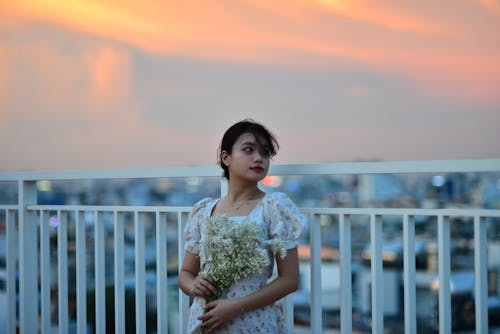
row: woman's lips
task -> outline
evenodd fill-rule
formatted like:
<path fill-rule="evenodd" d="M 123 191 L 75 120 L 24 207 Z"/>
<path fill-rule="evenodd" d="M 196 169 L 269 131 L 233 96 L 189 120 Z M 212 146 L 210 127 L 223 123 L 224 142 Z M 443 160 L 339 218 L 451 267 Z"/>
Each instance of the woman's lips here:
<path fill-rule="evenodd" d="M 261 167 L 253 167 L 249 169 L 251 169 L 251 170 L 257 173 L 262 173 L 264 169 Z"/>

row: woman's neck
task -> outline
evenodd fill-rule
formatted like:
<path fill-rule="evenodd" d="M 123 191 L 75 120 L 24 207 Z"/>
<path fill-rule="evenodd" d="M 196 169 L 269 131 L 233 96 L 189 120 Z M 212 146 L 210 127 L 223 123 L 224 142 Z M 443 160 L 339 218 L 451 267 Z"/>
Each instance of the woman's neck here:
<path fill-rule="evenodd" d="M 229 189 L 227 194 L 227 198 L 233 203 L 240 201 L 246 200 L 250 200 L 258 198 L 262 196 L 262 190 L 259 189 L 256 184 L 254 187 L 231 187 L 231 185 L 230 184 Z"/>
<path fill-rule="evenodd" d="M 244 184 L 236 182 L 231 182 L 230 179 L 227 198 L 233 203 L 244 200 L 249 200 L 261 197 L 263 193 L 257 186 L 258 185 L 254 183 L 250 184 Z"/>

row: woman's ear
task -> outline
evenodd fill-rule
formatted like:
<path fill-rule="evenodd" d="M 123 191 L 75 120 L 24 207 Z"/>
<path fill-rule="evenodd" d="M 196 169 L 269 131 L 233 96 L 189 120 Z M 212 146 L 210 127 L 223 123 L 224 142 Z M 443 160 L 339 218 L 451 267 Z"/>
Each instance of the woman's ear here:
<path fill-rule="evenodd" d="M 222 163 L 226 166 L 229 166 L 230 162 L 230 155 L 226 152 L 228 151 L 222 150 L 220 154 L 220 159 Z"/>

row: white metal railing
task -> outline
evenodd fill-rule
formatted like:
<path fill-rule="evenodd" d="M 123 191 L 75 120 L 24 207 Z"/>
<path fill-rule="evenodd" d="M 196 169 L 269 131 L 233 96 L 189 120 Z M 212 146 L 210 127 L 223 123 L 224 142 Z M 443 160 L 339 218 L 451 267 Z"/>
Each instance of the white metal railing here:
<path fill-rule="evenodd" d="M 370 220 L 371 254 L 371 278 L 372 286 L 371 293 L 372 333 L 384 333 L 382 270 L 382 216 L 399 216 L 403 218 L 404 260 L 404 309 L 405 333 L 416 333 L 416 325 L 415 242 L 415 216 L 437 217 L 438 222 L 439 268 L 438 272 L 439 282 L 439 333 L 451 333 L 451 323 L 450 274 L 451 270 L 450 253 L 450 217 L 472 217 L 474 221 L 474 255 L 475 295 L 476 333 L 488 333 L 487 284 L 487 258 L 486 225 L 483 220 L 488 217 L 500 218 L 500 210 L 461 209 L 379 209 L 369 208 L 365 209 L 347 208 L 338 209 L 328 208 L 302 208 L 303 212 L 314 216 L 319 215 L 335 215 L 339 217 L 340 233 L 341 295 L 341 332 L 345 334 L 352 333 L 351 251 L 351 232 L 349 218 L 356 216 L 368 216 Z M 311 241 L 312 272 L 313 276 L 311 291 L 312 327 L 313 333 L 322 333 L 321 301 L 321 283 L 319 279 L 320 261 L 320 243 L 316 240 L 321 240 L 321 230 L 319 224 L 312 224 Z"/>
<path fill-rule="evenodd" d="M 15 333 L 18 325 L 21 333 L 50 333 L 50 241 L 49 214 L 56 214 L 59 226 L 57 232 L 58 329 L 60 333 L 68 332 L 68 227 L 71 220 L 76 230 L 76 282 L 77 296 L 77 333 L 86 333 L 86 291 L 89 284 L 86 280 L 86 229 L 83 216 L 93 215 L 95 270 L 95 321 L 97 333 L 104 333 L 106 329 L 105 284 L 105 215 L 112 215 L 114 240 L 115 332 L 124 332 L 125 321 L 124 280 L 124 214 L 133 214 L 134 234 L 136 333 L 144 333 L 146 328 L 144 218 L 153 214 L 156 227 L 156 240 L 166 240 L 166 215 L 176 215 L 178 235 L 179 263 L 181 263 L 184 246 L 182 232 L 190 207 L 116 206 L 44 206 L 37 203 L 36 181 L 47 180 L 118 179 L 125 178 L 212 177 L 221 175 L 217 167 L 176 168 L 120 171 L 58 172 L 30 172 L 0 173 L 0 181 L 17 181 L 19 198 L 17 205 L 0 205 L 6 220 L 7 333 Z M 321 226 L 317 222 L 324 216 L 337 216 L 340 230 L 341 300 L 341 333 L 352 333 L 351 238 L 351 219 L 356 216 L 368 216 L 370 223 L 371 253 L 371 291 L 372 333 L 384 333 L 382 277 L 382 216 L 402 216 L 404 245 L 404 285 L 405 333 L 416 333 L 415 260 L 415 216 L 436 217 L 438 226 L 439 333 L 451 333 L 450 294 L 450 217 L 459 216 L 472 217 L 474 224 L 476 333 L 488 332 L 486 226 L 485 217 L 500 217 L 500 210 L 467 209 L 461 210 L 435 209 L 341 208 L 301 208 L 303 213 L 310 217 L 311 273 L 311 331 L 318 334 L 323 332 L 321 301 Z M 271 175 L 321 175 L 399 173 L 500 172 L 500 159 L 479 160 L 346 163 L 272 166 Z M 167 332 L 168 325 L 166 243 L 156 242 L 156 265 L 157 324 L 159 333 Z M 179 331 L 184 334 L 189 304 L 188 297 L 179 294 Z M 293 326 L 293 309 L 290 297 L 285 303 L 287 325 L 291 333 Z M 19 272 L 19 314 L 16 314 L 16 272 Z M 221 194 L 227 190 L 226 184 L 221 182 Z M 40 296 L 40 315 L 38 311 L 38 296 Z M 40 278 L 40 293 L 38 289 L 38 274 Z M 16 259 L 20 265 L 16 271 Z"/>

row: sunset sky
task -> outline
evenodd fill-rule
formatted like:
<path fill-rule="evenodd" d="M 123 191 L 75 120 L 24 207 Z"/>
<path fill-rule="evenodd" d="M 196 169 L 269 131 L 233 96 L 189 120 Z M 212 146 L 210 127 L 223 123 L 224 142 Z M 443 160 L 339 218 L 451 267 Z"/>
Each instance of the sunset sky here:
<path fill-rule="evenodd" d="M 216 164 L 216 148 L 225 129 L 242 118 L 252 118 L 265 124 L 277 135 L 282 148 L 275 163 L 309 163 L 366 160 L 415 160 L 500 158 L 500 2 L 495 0 L 419 1 L 302 0 L 154 1 L 0 0 L 0 171 L 41 170 L 153 168 Z"/>

